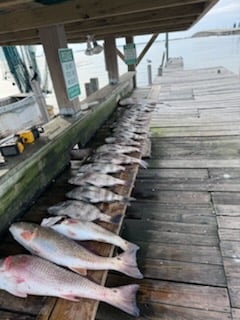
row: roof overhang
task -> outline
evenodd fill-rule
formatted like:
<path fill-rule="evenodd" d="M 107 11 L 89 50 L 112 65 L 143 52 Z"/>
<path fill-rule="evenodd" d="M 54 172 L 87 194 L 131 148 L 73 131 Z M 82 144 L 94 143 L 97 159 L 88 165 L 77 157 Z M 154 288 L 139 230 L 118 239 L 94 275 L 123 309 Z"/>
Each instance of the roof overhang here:
<path fill-rule="evenodd" d="M 131 0 L 123 0 L 119 1 L 107 0 L 16 0 L 6 0 L 0 2 L 0 46 L 6 45 L 27 44 L 40 44 L 39 29 L 44 27 L 61 24 L 64 24 L 68 42 L 81 42 L 85 41 L 87 35 L 94 35 L 96 39 L 103 39 L 111 34 L 117 37 L 155 33 L 160 33 L 186 30 L 199 20 L 219 0 Z"/>

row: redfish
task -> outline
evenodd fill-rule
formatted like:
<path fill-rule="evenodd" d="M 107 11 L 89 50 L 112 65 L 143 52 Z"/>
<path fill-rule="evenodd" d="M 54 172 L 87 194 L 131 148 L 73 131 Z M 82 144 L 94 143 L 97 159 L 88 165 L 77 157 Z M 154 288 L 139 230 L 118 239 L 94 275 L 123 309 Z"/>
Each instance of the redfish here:
<path fill-rule="evenodd" d="M 22 222 L 18 222 L 11 225 L 9 229 L 15 240 L 19 242 L 23 246 L 32 253 L 62 266 L 65 266 L 72 270 L 81 274 L 86 275 L 88 269 L 93 270 L 115 270 L 136 278 L 141 278 L 143 277 L 137 266 L 136 259 L 136 251 L 134 250 L 125 252 L 115 257 L 104 257 L 94 254 L 74 241 L 55 231 L 49 228 L 43 227 L 33 223 Z"/>
<path fill-rule="evenodd" d="M 89 298 L 105 302 L 114 306 L 134 316 L 139 316 L 139 310 L 136 304 L 136 293 L 140 285 L 130 285 L 113 288 L 108 288 L 97 284 L 79 275 L 38 257 L 29 255 L 14 255 L 0 260 L 0 289 L 5 290 L 14 295 L 20 297 L 25 298 L 29 295 L 48 296 L 60 297 L 61 298 L 73 301 L 78 301 L 82 298 Z"/>

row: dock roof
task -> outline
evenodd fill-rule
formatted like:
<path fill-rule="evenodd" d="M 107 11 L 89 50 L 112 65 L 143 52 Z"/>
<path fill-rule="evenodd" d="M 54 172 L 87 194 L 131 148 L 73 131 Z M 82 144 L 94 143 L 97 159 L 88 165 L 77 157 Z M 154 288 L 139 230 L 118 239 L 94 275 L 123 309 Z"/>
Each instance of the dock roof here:
<path fill-rule="evenodd" d="M 39 29 L 48 26 L 52 26 L 60 24 L 64 24 L 68 42 L 70 43 L 86 41 L 86 35 L 94 35 L 96 39 L 103 39 L 109 35 L 113 35 L 116 37 L 122 37 L 165 32 L 186 30 L 198 21 L 219 0 L 139 0 L 135 1 L 123 0 L 119 1 L 101 0 L 98 1 L 94 0 L 5 0 L 0 2 L 0 46 L 6 45 L 29 44 L 37 44 L 41 43 L 39 36 Z"/>

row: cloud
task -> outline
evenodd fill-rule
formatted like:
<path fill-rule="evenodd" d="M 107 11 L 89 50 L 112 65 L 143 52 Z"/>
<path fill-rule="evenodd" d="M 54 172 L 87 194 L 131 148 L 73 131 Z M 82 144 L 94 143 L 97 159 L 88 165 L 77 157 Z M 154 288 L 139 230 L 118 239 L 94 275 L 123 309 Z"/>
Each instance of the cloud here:
<path fill-rule="evenodd" d="M 231 13 L 236 14 L 237 11 L 240 12 L 240 2 L 235 0 L 220 0 L 208 13 L 207 15 L 212 15 L 225 14 L 229 14 Z"/>

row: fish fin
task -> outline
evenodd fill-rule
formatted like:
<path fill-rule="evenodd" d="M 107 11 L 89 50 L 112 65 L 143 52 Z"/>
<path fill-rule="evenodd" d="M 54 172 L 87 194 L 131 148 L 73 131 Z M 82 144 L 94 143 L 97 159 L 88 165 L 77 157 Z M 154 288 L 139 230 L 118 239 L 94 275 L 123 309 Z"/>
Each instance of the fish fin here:
<path fill-rule="evenodd" d="M 66 218 L 63 216 L 58 216 L 56 217 L 44 218 L 41 222 L 41 226 L 46 227 L 50 227 L 56 224 L 58 224 L 64 219 Z"/>
<path fill-rule="evenodd" d="M 137 308 L 136 299 L 136 293 L 139 288 L 139 285 L 135 284 L 130 285 L 122 286 L 115 288 L 105 288 L 109 290 L 107 290 L 107 294 L 104 300 L 106 302 L 122 310 L 127 313 L 136 317 L 138 317 L 140 313 L 138 306 Z"/>
<path fill-rule="evenodd" d="M 126 250 L 124 251 L 133 251 L 137 252 L 139 250 L 139 246 L 131 242 L 126 241 Z"/>
<path fill-rule="evenodd" d="M 123 215 L 121 214 L 116 214 L 115 216 L 111 217 L 110 222 L 114 224 L 118 224 L 120 221 Z"/>
<path fill-rule="evenodd" d="M 87 269 L 83 268 L 81 268 L 69 267 L 71 270 L 83 276 L 86 276 L 87 274 Z"/>
<path fill-rule="evenodd" d="M 18 297 L 25 298 L 28 296 L 26 292 L 24 292 L 17 290 L 16 286 L 11 286 L 7 288 L 6 287 L 6 291 L 7 291 L 13 295 Z"/>
<path fill-rule="evenodd" d="M 115 257 L 117 266 L 116 270 L 117 270 L 125 274 L 134 278 L 142 279 L 143 277 L 142 273 L 140 271 L 137 266 L 136 255 L 136 251 L 135 249 L 131 249 L 131 250 L 126 251 L 119 255 Z"/>
<path fill-rule="evenodd" d="M 64 299 L 76 302 L 80 301 L 81 298 L 80 297 L 76 297 L 76 296 L 69 294 L 70 295 L 65 294 L 67 295 L 61 295 L 60 297 Z"/>
<path fill-rule="evenodd" d="M 148 163 L 145 161 L 141 159 L 139 162 L 140 166 L 146 169 L 148 168 Z"/>

